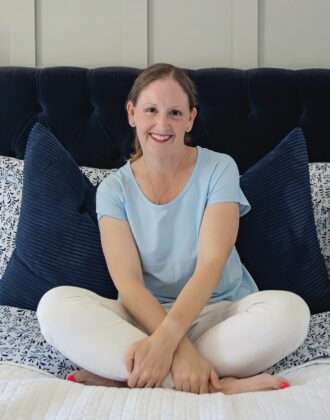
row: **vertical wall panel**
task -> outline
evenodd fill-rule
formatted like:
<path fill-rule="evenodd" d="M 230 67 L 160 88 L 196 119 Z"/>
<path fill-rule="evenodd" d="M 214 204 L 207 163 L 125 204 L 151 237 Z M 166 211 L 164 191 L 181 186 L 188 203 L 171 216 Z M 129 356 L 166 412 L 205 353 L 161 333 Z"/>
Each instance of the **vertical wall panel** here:
<path fill-rule="evenodd" d="M 260 41 L 260 66 L 296 68 L 330 67 L 330 27 L 329 23 L 330 13 L 330 0 L 260 0 L 260 31 L 259 35 Z"/>
<path fill-rule="evenodd" d="M 68 65 L 86 67 L 94 67 L 112 65 L 121 65 L 121 58 L 122 42 L 121 35 L 122 13 L 121 0 L 98 0 L 94 1 L 86 0 L 36 0 L 38 10 L 37 17 L 38 51 L 37 49 L 39 67 L 62 65 Z"/>
<path fill-rule="evenodd" d="M 0 0 L 0 9 L 0 65 L 31 66 L 35 66 L 35 9 L 34 0 Z"/>
<path fill-rule="evenodd" d="M 36 0 L 37 8 L 37 48 L 38 66 L 42 67 L 56 65 L 69 65 L 87 67 L 113 66 L 118 65 L 143 67 L 147 65 L 147 0 L 97 0 L 93 1 L 87 0 Z"/>
<path fill-rule="evenodd" d="M 232 0 L 233 10 L 233 14 L 232 29 L 233 33 L 232 54 L 232 67 L 239 68 L 250 68 L 258 66 L 258 0 Z"/>
<path fill-rule="evenodd" d="M 0 0 L 0 66 L 9 65 L 9 33 L 8 20 L 9 22 L 8 4 L 10 0 Z"/>
<path fill-rule="evenodd" d="M 121 34 L 122 40 L 121 61 L 122 65 L 142 68 L 148 66 L 148 0 L 122 0 L 122 11 Z"/>
<path fill-rule="evenodd" d="M 150 63 L 163 61 L 191 68 L 219 66 L 231 66 L 232 60 L 232 0 L 209 0 L 205 1 L 195 0 L 166 0 L 150 0 L 149 5 L 149 27 L 150 33 L 148 38 L 150 43 L 149 47 Z"/>

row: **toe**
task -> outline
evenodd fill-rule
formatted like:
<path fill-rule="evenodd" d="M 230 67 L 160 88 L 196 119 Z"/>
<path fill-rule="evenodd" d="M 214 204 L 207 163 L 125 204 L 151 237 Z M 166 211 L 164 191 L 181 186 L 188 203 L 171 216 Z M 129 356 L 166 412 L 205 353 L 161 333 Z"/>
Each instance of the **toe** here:
<path fill-rule="evenodd" d="M 72 371 L 71 373 L 67 375 L 65 379 L 68 381 L 76 382 L 77 378 L 76 380 L 76 373 L 79 371 Z"/>
<path fill-rule="evenodd" d="M 276 377 L 276 389 L 284 389 L 289 387 L 290 385 L 289 381 L 286 378 L 282 377 L 278 376 L 280 377 Z"/>

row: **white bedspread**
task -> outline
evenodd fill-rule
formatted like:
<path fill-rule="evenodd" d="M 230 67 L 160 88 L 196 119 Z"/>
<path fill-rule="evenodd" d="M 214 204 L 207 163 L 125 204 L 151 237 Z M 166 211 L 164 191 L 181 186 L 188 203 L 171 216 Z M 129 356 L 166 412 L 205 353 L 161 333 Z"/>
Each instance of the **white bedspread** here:
<path fill-rule="evenodd" d="M 308 420 L 312 419 L 323 420 L 330 419 L 330 374 L 310 380 L 305 384 L 292 386 L 284 390 L 241 394 L 229 396 L 220 393 L 214 394 L 197 395 L 165 389 L 136 389 L 96 387 L 82 385 L 62 380 L 43 372 L 30 368 L 4 363 L 0 364 L 0 419 L 95 419 L 99 420 L 108 419 L 139 419 L 162 420 L 173 419 L 184 420 L 205 419 L 230 420 L 234 419 L 273 420 Z"/>

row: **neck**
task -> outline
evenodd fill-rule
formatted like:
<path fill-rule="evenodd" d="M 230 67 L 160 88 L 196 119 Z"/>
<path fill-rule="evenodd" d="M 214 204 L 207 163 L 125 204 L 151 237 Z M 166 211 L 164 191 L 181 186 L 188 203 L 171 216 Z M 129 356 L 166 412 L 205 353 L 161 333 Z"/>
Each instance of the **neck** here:
<path fill-rule="evenodd" d="M 155 158 L 148 155 L 143 154 L 141 158 L 150 175 L 156 177 L 161 177 L 164 179 L 171 178 L 171 175 L 179 169 L 182 169 L 186 156 L 187 152 L 184 147 L 181 152 L 182 153 L 177 153 L 167 157 Z"/>
<path fill-rule="evenodd" d="M 164 165 L 163 161 L 161 165 L 153 164 L 153 173 L 148 166 L 149 162 L 148 163 L 144 156 L 142 156 L 143 163 L 146 171 L 146 177 L 153 191 L 154 201 L 157 205 L 162 204 L 164 200 L 167 201 L 166 198 L 172 188 L 175 181 L 177 179 L 186 157 L 186 152 L 184 151 L 181 155 L 173 157 L 171 161 L 167 161 L 167 165 Z"/>

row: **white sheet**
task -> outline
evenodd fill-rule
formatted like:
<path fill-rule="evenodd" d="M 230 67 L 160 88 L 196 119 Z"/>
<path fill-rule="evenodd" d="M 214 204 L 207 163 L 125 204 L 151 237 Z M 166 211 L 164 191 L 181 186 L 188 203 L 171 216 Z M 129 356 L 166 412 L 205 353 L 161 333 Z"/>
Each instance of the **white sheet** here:
<path fill-rule="evenodd" d="M 0 366 L 0 419 L 7 419 L 107 419 L 137 419 L 164 420 L 171 419 L 186 420 L 203 419 L 232 420 L 237 419 L 270 420 L 308 420 L 312 419 L 323 420 L 330 420 L 330 363 L 322 365 L 324 375 L 314 378 L 318 368 L 303 368 L 309 372 L 304 384 L 294 384 L 294 374 L 298 382 L 302 380 L 304 369 L 291 370 L 292 386 L 284 390 L 250 393 L 227 396 L 220 393 L 216 394 L 197 395 L 165 389 L 124 389 L 86 386 L 62 380 L 37 370 L 3 362 Z"/>

